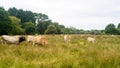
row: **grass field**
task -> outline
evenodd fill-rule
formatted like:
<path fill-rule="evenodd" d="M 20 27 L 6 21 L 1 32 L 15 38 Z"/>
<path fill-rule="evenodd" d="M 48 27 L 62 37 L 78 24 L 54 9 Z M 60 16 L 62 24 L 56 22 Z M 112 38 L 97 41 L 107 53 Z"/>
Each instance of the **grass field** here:
<path fill-rule="evenodd" d="M 71 42 L 69 43 L 64 43 L 63 39 L 63 35 L 59 35 L 51 36 L 53 35 L 48 35 L 46 36 L 49 43 L 47 46 L 33 46 L 32 44 L 28 44 L 26 41 L 21 43 L 20 45 L 1 45 L 0 43 L 0 68 L 120 68 L 120 36 L 102 35 L 86 35 L 82 37 L 79 35 L 71 35 Z M 94 44 L 92 43 L 88 43 L 86 39 L 87 39 L 88 36 L 94 37 L 96 39 Z"/>

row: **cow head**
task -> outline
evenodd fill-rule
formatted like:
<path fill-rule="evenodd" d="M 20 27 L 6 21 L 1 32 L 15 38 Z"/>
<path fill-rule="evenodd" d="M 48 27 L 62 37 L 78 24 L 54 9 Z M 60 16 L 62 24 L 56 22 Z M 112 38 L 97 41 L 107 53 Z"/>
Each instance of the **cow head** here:
<path fill-rule="evenodd" d="M 24 36 L 20 36 L 19 39 L 19 43 L 23 41 L 25 41 L 25 37 Z"/>

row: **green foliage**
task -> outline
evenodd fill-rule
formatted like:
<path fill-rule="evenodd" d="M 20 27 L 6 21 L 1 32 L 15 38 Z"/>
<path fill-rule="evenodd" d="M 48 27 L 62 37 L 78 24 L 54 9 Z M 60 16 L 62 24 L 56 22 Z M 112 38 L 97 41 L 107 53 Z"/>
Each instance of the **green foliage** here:
<path fill-rule="evenodd" d="M 57 34 L 57 30 L 55 26 L 53 25 L 49 25 L 45 31 L 45 34 Z"/>
<path fill-rule="evenodd" d="M 20 19 L 17 18 L 13 16 L 10 16 L 10 18 L 12 21 L 12 27 L 13 25 L 12 34 L 14 35 L 25 34 L 25 30 L 22 28 L 20 27 L 22 26 L 21 23 Z"/>
<path fill-rule="evenodd" d="M 11 34 L 12 28 L 13 30 L 12 22 L 9 17 L 7 11 L 4 10 L 4 8 L 0 7 L 0 35 L 7 34 Z"/>
<path fill-rule="evenodd" d="M 44 33 L 47 28 L 51 23 L 50 19 L 49 21 L 39 21 L 37 25 L 37 30 L 39 34 L 44 34 Z"/>
<path fill-rule="evenodd" d="M 49 21 L 51 20 L 47 21 L 45 20 L 49 18 L 47 15 L 40 13 L 34 13 L 30 11 L 26 11 L 22 9 L 16 9 L 14 6 L 13 8 L 9 8 L 9 10 L 8 11 L 10 16 L 14 16 L 20 19 L 21 21 L 22 28 L 24 28 L 27 35 L 28 34 L 35 34 L 35 32 L 41 33 L 39 34 L 43 34 L 44 32 L 47 28 L 51 22 Z M 35 26 L 36 25 L 30 24 L 26 24 L 26 22 L 30 22 L 35 23 L 35 16 L 40 16 L 38 17 L 42 20 L 38 22 L 40 23 L 37 24 L 37 28 Z M 38 30 L 36 31 L 36 30 L 36 29 Z M 41 23 L 41 21 L 42 21 L 42 22 Z M 27 27 L 27 25 L 28 25 L 28 26 Z M 30 28 L 31 27 L 33 28 Z"/>
<path fill-rule="evenodd" d="M 120 22 L 117 27 L 118 28 L 120 28 Z"/>
<path fill-rule="evenodd" d="M 8 12 L 10 16 L 17 16 L 17 14 L 18 10 L 14 7 L 13 8 L 9 8 Z"/>
<path fill-rule="evenodd" d="M 105 29 L 105 33 L 108 34 L 116 34 L 117 32 L 114 24 L 108 24 Z"/>
<path fill-rule="evenodd" d="M 9 10 L 8 11 L 10 16 L 15 16 L 19 18 L 20 18 L 22 23 L 29 22 L 35 22 L 34 13 L 30 11 L 24 11 L 23 9 L 19 9 L 19 10 L 14 7 L 13 8 L 9 8 Z"/>
<path fill-rule="evenodd" d="M 120 22 L 117 27 L 117 32 L 119 36 L 120 34 Z"/>
<path fill-rule="evenodd" d="M 26 34 L 35 34 L 36 32 L 36 28 L 35 24 L 34 24 L 31 22 L 26 22 L 24 25 L 25 30 Z"/>
<path fill-rule="evenodd" d="M 102 30 L 92 30 L 91 29 L 90 34 L 93 34 L 98 35 L 103 34 Z"/>
<path fill-rule="evenodd" d="M 44 21 L 50 18 L 45 14 L 39 13 L 34 13 L 36 14 L 34 15 L 39 17 L 41 21 Z"/>
<path fill-rule="evenodd" d="M 61 30 L 63 27 L 61 26 L 56 22 L 52 24 L 55 25 L 57 32 L 57 34 L 61 34 L 62 33 Z"/>

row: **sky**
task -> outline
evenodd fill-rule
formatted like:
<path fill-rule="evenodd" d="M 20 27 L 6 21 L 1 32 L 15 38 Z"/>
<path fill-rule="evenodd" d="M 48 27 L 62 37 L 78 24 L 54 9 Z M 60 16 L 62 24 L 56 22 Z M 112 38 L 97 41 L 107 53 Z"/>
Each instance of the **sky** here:
<path fill-rule="evenodd" d="M 19 9 L 30 10 L 34 12 L 40 13 L 47 14 L 52 21 L 54 22 L 58 22 L 58 23 L 66 26 L 67 27 L 74 27 L 80 29 L 88 30 L 95 29 L 102 30 L 100 29 L 105 29 L 106 25 L 109 25 L 107 24 L 112 23 L 116 25 L 117 26 L 120 21 L 120 0 L 0 0 L 0 6 L 4 7 L 6 10 L 10 8 L 11 7 L 15 7 Z"/>

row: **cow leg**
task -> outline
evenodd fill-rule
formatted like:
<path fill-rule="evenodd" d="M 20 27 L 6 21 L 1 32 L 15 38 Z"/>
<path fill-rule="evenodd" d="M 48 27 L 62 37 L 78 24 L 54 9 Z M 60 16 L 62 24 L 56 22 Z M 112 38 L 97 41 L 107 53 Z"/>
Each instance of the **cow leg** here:
<path fill-rule="evenodd" d="M 34 46 L 37 44 L 33 43 L 33 47 Z"/>
<path fill-rule="evenodd" d="M 1 41 L 3 46 L 5 43 L 5 46 L 7 41 L 2 39 Z"/>

